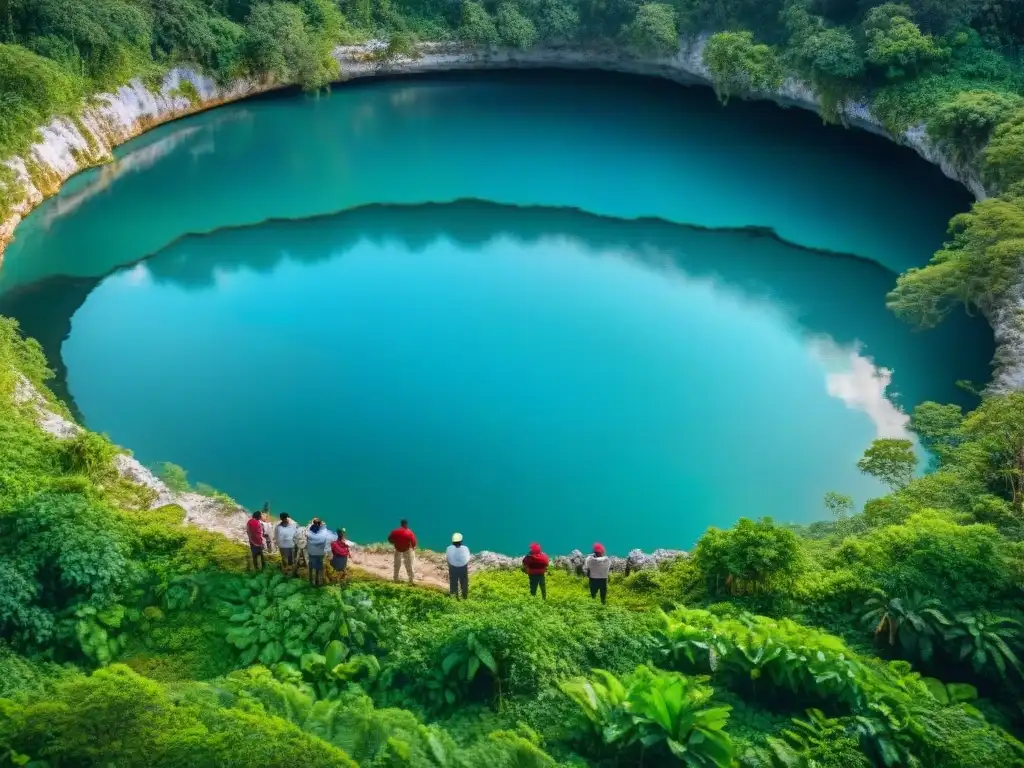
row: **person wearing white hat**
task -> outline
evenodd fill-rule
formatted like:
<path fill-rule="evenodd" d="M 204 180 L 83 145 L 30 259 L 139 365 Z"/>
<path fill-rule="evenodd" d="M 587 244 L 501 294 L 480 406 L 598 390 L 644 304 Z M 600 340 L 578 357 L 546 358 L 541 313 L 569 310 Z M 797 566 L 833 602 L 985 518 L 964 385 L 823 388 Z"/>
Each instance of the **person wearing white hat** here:
<path fill-rule="evenodd" d="M 464 544 L 462 534 L 454 533 L 452 537 L 452 544 L 446 549 L 446 556 L 449 572 L 450 595 L 454 596 L 458 599 L 461 591 L 461 599 L 468 599 L 468 568 L 471 557 L 471 553 Z"/>

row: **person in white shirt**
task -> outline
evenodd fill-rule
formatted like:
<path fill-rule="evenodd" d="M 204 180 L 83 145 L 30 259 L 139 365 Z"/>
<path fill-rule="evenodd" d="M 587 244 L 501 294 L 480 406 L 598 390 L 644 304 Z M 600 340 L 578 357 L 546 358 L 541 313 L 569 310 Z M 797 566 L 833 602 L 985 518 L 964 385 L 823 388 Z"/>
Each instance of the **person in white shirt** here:
<path fill-rule="evenodd" d="M 331 543 L 337 540 L 338 536 L 324 525 L 320 518 L 314 518 L 307 531 L 307 552 L 309 559 L 309 582 L 315 586 L 322 586 L 324 582 L 324 572 L 323 565 L 325 556 L 329 550 Z"/>
<path fill-rule="evenodd" d="M 464 544 L 463 537 L 460 533 L 454 533 L 452 537 L 452 544 L 446 549 L 446 558 L 449 570 L 450 594 L 458 599 L 461 591 L 461 599 L 468 599 L 468 568 L 471 557 L 471 553 Z"/>
<path fill-rule="evenodd" d="M 287 513 L 281 513 L 279 523 L 274 526 L 273 539 L 280 552 L 282 561 L 282 571 L 295 565 L 295 539 L 298 526 L 292 521 Z"/>
<path fill-rule="evenodd" d="M 606 556 L 605 549 L 600 543 L 594 543 L 593 554 L 587 556 L 583 568 L 584 572 L 589 578 L 590 593 L 593 600 L 599 593 L 602 604 L 606 604 L 608 580 L 611 564 L 610 559 Z"/>

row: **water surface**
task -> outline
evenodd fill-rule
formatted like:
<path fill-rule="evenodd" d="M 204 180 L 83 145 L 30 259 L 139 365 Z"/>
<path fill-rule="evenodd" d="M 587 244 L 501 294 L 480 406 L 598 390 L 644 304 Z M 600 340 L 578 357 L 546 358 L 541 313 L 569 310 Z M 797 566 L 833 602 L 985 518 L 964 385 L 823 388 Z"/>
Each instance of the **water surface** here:
<path fill-rule="evenodd" d="M 525 209 L 466 203 L 412 208 L 376 207 L 325 219 L 269 224 L 185 239 L 146 262 L 114 273 L 89 292 L 64 346 L 70 389 L 84 415 L 149 462 L 168 456 L 253 506 L 267 499 L 303 519 L 318 514 L 346 526 L 356 540 L 380 539 L 399 516 L 409 516 L 426 542 L 439 547 L 456 528 L 474 545 L 514 552 L 536 537 L 557 552 L 601 540 L 614 549 L 689 544 L 710 524 L 727 524 L 743 513 L 805 522 L 821 516 L 824 492 L 837 489 L 863 500 L 881 489 L 853 466 L 865 446 L 876 436 L 905 435 L 905 417 L 885 392 L 910 400 L 955 397 L 946 353 L 957 332 L 916 336 L 896 322 L 879 300 L 892 274 L 864 260 L 824 256 L 754 234 L 697 231 L 657 222 L 622 222 L 565 210 Z"/>
<path fill-rule="evenodd" d="M 862 500 L 881 491 L 854 464 L 873 437 L 905 435 L 906 410 L 923 399 L 966 401 L 955 379 L 986 380 L 993 339 L 981 320 L 960 317 L 932 333 L 916 333 L 888 314 L 883 303 L 898 270 L 924 263 L 941 242 L 948 216 L 968 206 L 966 193 L 912 153 L 870 135 L 822 125 L 814 115 L 760 103 L 720 107 L 708 91 L 621 76 L 535 72 L 385 81 L 337 89 L 332 96 L 255 99 L 163 127 L 119 150 L 119 162 L 79 175 L 24 222 L 0 272 L 0 313 L 14 314 L 41 341 L 58 371 L 57 387 L 91 426 L 132 449 L 143 462 L 170 460 L 250 506 L 267 500 L 303 519 L 318 514 L 347 525 L 356 541 L 380 540 L 399 517 L 409 517 L 426 544 L 438 547 L 458 528 L 472 547 L 518 551 L 535 538 L 559 552 L 600 540 L 618 553 L 634 547 L 689 547 L 708 525 L 729 525 L 742 514 L 805 522 L 823 516 L 822 494 L 833 489 Z"/>

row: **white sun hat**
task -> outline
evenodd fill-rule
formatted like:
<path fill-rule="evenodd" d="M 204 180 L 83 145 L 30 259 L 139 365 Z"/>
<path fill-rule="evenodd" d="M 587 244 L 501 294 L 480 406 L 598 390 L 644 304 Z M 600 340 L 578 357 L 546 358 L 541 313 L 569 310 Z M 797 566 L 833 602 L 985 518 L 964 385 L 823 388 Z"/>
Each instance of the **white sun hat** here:
<path fill-rule="evenodd" d="M 463 541 L 463 537 L 461 533 L 456 532 L 452 536 L 452 543 L 458 543 Z"/>

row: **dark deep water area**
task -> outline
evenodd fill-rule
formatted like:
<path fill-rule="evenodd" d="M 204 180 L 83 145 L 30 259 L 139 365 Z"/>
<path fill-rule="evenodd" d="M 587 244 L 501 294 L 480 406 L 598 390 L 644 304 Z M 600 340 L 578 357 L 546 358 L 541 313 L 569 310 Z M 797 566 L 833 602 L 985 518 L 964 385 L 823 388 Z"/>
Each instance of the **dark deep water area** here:
<path fill-rule="evenodd" d="M 521 550 L 532 539 L 560 552 L 601 540 L 615 553 L 635 547 L 688 547 L 708 527 L 762 514 L 797 523 L 822 518 L 825 491 L 849 492 L 859 503 L 882 490 L 854 465 L 874 437 L 907 435 L 906 412 L 923 399 L 972 404 L 955 380 L 987 381 L 993 335 L 979 318 L 958 317 L 935 331 L 915 332 L 885 310 L 885 297 L 900 270 L 925 263 L 942 241 L 948 217 L 970 205 L 966 192 L 912 153 L 868 134 L 822 124 L 815 115 L 765 104 L 718 105 L 709 91 L 623 75 L 537 71 L 420 77 L 339 87 L 329 96 L 256 99 L 164 126 L 118 150 L 118 162 L 79 175 L 23 222 L 0 270 L 0 313 L 13 315 L 42 342 L 59 374 L 56 386 L 92 429 L 107 433 L 146 463 L 169 460 L 251 506 L 269 499 L 277 510 L 345 525 L 355 541 L 381 540 L 400 517 L 408 517 L 426 546 L 439 547 L 458 529 L 473 549 Z"/>

